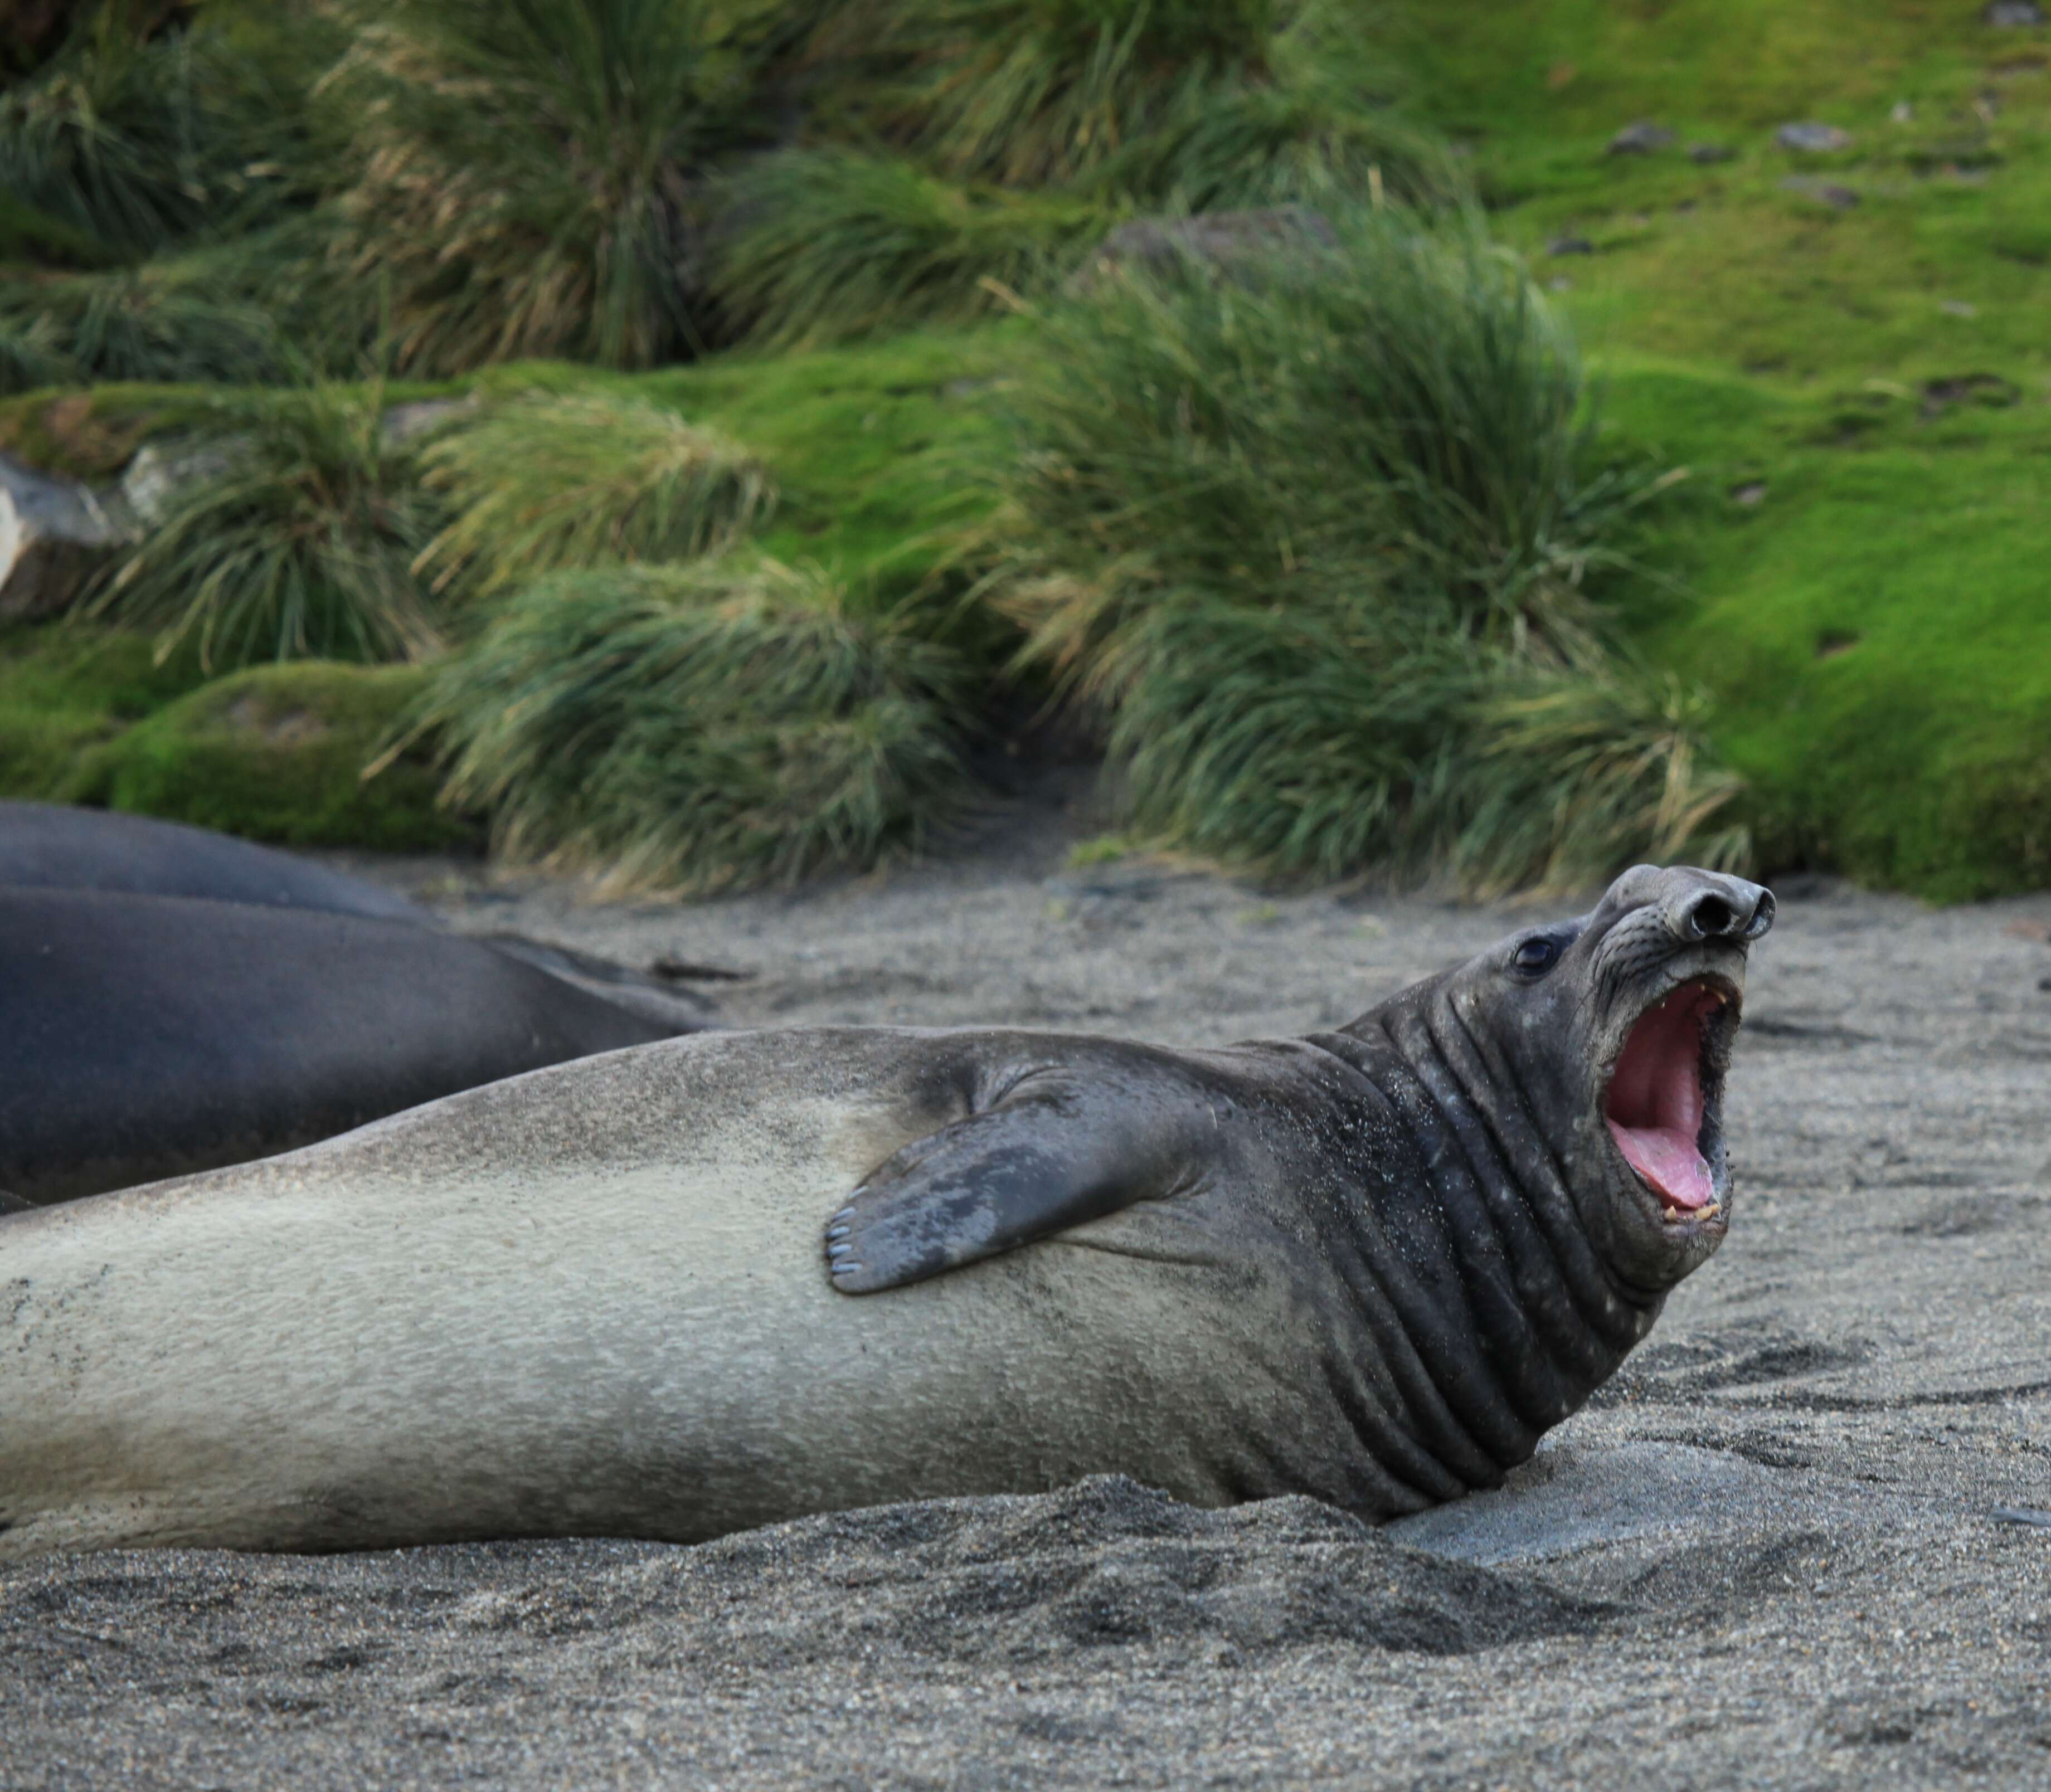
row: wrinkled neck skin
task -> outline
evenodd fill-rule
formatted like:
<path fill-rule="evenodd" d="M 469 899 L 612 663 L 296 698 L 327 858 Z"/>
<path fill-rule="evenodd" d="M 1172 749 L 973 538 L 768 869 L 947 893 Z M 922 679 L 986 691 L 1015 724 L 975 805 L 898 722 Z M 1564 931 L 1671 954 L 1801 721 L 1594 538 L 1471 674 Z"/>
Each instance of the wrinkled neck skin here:
<path fill-rule="evenodd" d="M 1665 1287 L 1634 1284 L 1612 1261 L 1597 1198 L 1592 1228 L 1575 1190 L 1600 1186 L 1605 1173 L 1587 1121 L 1561 1090 L 1534 1087 L 1529 1070 L 1461 1015 L 1461 973 L 1448 973 L 1406 990 L 1341 1031 L 1312 1036 L 1292 1048 L 1334 1099 L 1322 1123 L 1297 1135 L 1306 1152 L 1285 1178 L 1352 1315 L 1379 1347 L 1369 1353 L 1347 1348 L 1353 1325 L 1333 1327 L 1325 1371 L 1361 1446 L 1393 1485 L 1369 1501 L 1409 1510 L 1500 1483 L 1505 1470 L 1530 1458 L 1542 1433 L 1578 1409 L 1649 1330 L 1663 1305 Z M 1373 1385 L 1359 1368 L 1363 1355 L 1386 1364 L 1393 1385 Z"/>

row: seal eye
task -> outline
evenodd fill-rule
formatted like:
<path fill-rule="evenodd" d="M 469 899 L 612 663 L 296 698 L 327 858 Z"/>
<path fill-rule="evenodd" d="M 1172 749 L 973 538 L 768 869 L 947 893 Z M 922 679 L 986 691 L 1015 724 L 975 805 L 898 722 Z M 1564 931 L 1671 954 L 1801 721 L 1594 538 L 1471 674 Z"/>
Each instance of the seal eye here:
<path fill-rule="evenodd" d="M 1557 942 L 1544 937 L 1535 937 L 1520 943 L 1512 956 L 1512 965 L 1518 971 L 1535 977 L 1549 969 L 1560 956 L 1561 948 Z"/>

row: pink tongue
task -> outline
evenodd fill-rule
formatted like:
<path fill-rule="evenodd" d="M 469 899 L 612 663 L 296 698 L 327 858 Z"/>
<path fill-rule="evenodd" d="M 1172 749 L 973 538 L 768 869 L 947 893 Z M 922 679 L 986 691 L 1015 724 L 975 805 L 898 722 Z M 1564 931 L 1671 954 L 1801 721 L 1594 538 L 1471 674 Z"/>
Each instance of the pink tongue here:
<path fill-rule="evenodd" d="M 1713 1204 L 1715 1201 L 1709 1170 L 1692 1138 L 1678 1128 L 1629 1128 L 1611 1120 L 1607 1122 L 1620 1151 L 1633 1168 L 1673 1206 L 1693 1211 Z"/>

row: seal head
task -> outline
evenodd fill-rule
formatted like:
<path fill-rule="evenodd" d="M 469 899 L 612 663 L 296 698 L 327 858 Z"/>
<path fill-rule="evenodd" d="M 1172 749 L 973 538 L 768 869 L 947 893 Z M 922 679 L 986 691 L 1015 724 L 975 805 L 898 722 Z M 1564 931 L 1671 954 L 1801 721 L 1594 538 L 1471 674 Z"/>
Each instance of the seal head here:
<path fill-rule="evenodd" d="M 1436 993 L 1471 1036 L 1496 1042 L 1508 1083 L 1524 1095 L 1549 1147 L 1570 1171 L 1565 1181 L 1588 1238 L 1622 1283 L 1650 1294 L 1668 1290 L 1711 1255 L 1728 1232 L 1732 1190 L 1722 1113 L 1723 1083 L 1741 1014 L 1748 951 L 1772 925 L 1776 901 L 1769 891 L 1744 880 L 1690 868 L 1639 866 L 1620 876 L 1592 912 L 1576 920 L 1526 930 L 1451 974 Z M 1429 986 L 1399 1001 L 1433 998 Z"/>

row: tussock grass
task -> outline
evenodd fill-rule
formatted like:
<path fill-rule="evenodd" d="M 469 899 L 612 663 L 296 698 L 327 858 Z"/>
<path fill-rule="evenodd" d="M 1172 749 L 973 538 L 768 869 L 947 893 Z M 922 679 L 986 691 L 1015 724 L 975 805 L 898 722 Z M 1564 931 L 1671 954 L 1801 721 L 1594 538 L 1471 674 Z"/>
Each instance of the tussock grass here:
<path fill-rule="evenodd" d="M 1278 41 L 1289 52 L 1284 72 L 1264 84 L 1190 84 L 1151 121 L 1150 128 L 1109 157 L 1093 185 L 1131 197 L 1132 204 L 1152 211 L 1184 206 L 1194 212 L 1303 203 L 1344 207 L 1374 197 L 1420 208 L 1455 207 L 1467 197 L 1466 181 L 1443 143 L 1365 99 L 1369 80 L 1354 68 L 1360 57 L 1358 35 L 1335 46 L 1305 26 Z"/>
<path fill-rule="evenodd" d="M 1162 5 L 1046 3 L 1047 0 L 847 0 L 828 10 L 807 48 L 812 67 L 836 78 L 844 122 L 916 153 L 952 178 L 1016 185 L 1061 185 L 1090 173 L 1147 130 L 1155 116 L 1221 75 L 1264 74 L 1270 9 L 1264 0 L 1188 0 Z"/>
<path fill-rule="evenodd" d="M 0 396 L 8 396 L 78 378 L 78 365 L 65 350 L 62 333 L 54 319 L 44 313 L 22 310 L 10 314 L 6 308 L 0 306 Z"/>
<path fill-rule="evenodd" d="M 840 149 L 782 150 L 752 159 L 721 184 L 724 224 L 714 249 L 713 285 L 729 325 L 768 344 L 850 341 L 913 322 L 957 322 L 1007 308 L 1010 293 L 1039 284 L 1043 271 L 1070 265 L 1117 220 L 1117 211 L 1096 198 L 959 184 L 930 174 L 905 159 Z"/>
<path fill-rule="evenodd" d="M 1122 218 L 1139 213 L 1388 198 L 1437 203 L 1464 190 L 1445 150 L 1373 104 L 1357 22 L 1321 4 L 1295 8 L 1281 30 L 1267 0 L 1193 0 L 1181 5 L 1069 4 L 1045 0 L 842 0 L 805 39 L 798 61 L 815 117 L 809 142 L 744 162 L 722 185 L 715 283 L 730 324 L 773 342 L 849 339 L 913 322 L 962 320 L 1013 303 L 1010 295 L 1056 286 L 1090 245 Z"/>
<path fill-rule="evenodd" d="M 211 457 L 205 474 L 180 483 L 92 601 L 92 612 L 160 631 L 161 653 L 190 641 L 208 667 L 307 658 L 369 661 L 418 659 L 440 645 L 436 619 L 412 564 L 434 534 L 436 513 L 419 486 L 414 455 L 382 438 L 381 387 L 312 388 L 291 402 L 253 408 L 212 437 L 183 447 Z"/>
<path fill-rule="evenodd" d="M 1697 834 L 1730 785 L 1703 761 L 1697 732 L 1665 719 L 1664 748 L 1648 745 L 1647 714 L 1608 670 L 1605 585 L 1631 568 L 1635 510 L 1667 481 L 1648 466 L 1606 466 L 1573 346 L 1522 276 L 1472 225 L 1433 228 L 1393 212 L 1346 217 L 1337 240 L 1222 271 L 1197 263 L 1108 275 L 1096 298 L 1049 308 L 1038 320 L 1034 372 L 1014 395 L 1020 451 L 1004 477 L 1017 550 L 992 576 L 996 599 L 1026 631 L 1026 655 L 1099 709 L 1139 826 L 1219 857 L 1283 874 L 1330 878 L 1368 869 L 1412 877 L 1446 870 L 1474 887 L 1644 854 Z M 1555 681 L 1513 729 L 1502 705 L 1538 677 Z M 1635 765 L 1648 752 L 1668 783 L 1648 806 Z M 1494 744 L 1513 737 L 1521 794 Z M 1545 798 L 1542 827 L 1518 806 Z"/>
<path fill-rule="evenodd" d="M 60 381 L 119 381 L 159 383 L 266 381 L 279 378 L 287 355 L 277 321 L 271 312 L 220 277 L 214 263 L 204 256 L 166 257 L 131 269 L 21 277 L 0 287 L 0 341 L 17 346 L 0 350 L 0 392 L 12 392 Z"/>
<path fill-rule="evenodd" d="M 1385 102 L 1392 72 L 1369 47 L 1356 10 L 1322 0 L 1278 6 L 1268 0 L 1193 0 L 1143 5 L 1127 0 L 840 0 L 807 37 L 802 57 L 823 123 L 843 139 L 889 143 L 950 179 L 1018 188 L 1065 188 L 1154 206 L 1177 201 L 1199 210 L 1368 193 L 1371 168 L 1389 197 L 1421 200 L 1455 197 L 1462 185 L 1444 150 L 1421 133 L 1393 123 Z"/>
<path fill-rule="evenodd" d="M 100 6 L 73 28 L 64 46 L 33 78 L 0 92 L 0 189 L 119 251 L 148 253 L 196 228 L 205 217 L 210 189 L 224 172 L 221 132 L 207 103 L 205 61 L 211 48 L 205 37 L 182 33 L 146 42 L 139 37 L 119 6 Z"/>
<path fill-rule="evenodd" d="M 388 289 L 397 361 L 407 371 L 443 374 L 518 356 L 565 356 L 619 368 L 643 367 L 688 350 L 698 335 L 690 309 L 698 283 L 697 170 L 728 139 L 729 114 L 744 99 L 713 13 L 690 0 L 350 0 L 354 42 L 328 85 L 354 121 L 351 177 L 340 199 L 342 261 L 357 279 Z"/>
<path fill-rule="evenodd" d="M 1549 671 L 1507 680 L 1482 701 L 1478 750 L 1471 769 L 1472 812 L 1453 851 L 1460 882 L 1480 893 L 1570 892 L 1592 887 L 1635 859 L 1693 863 L 1721 869 L 1745 870 L 1753 857 L 1752 834 L 1736 814 L 1744 781 L 1718 763 L 1706 731 L 1713 707 L 1706 691 L 1627 660 L 1573 672 Z"/>
<path fill-rule="evenodd" d="M 718 431 L 690 424 L 674 411 L 638 398 L 595 392 L 562 396 L 530 394 L 502 403 L 439 435 L 422 452 L 427 484 L 447 502 L 453 518 L 424 554 L 423 567 L 440 567 L 437 588 L 459 577 L 482 593 L 546 570 L 616 560 L 678 560 L 718 552 L 774 511 L 776 486 L 760 458 Z"/>
<path fill-rule="evenodd" d="M 851 604 L 847 593 L 821 576 L 768 564 L 711 564 L 557 574 L 521 591 L 472 646 L 442 666 L 420 720 L 446 744 L 448 800 L 490 810 L 496 848 L 510 857 L 600 873 L 607 888 L 702 892 L 792 880 L 834 866 L 861 867 L 917 842 L 963 802 L 968 787 L 959 753 L 966 692 L 955 655 Z"/>
<path fill-rule="evenodd" d="M 1446 623 L 1500 646 L 1563 647 L 1588 632 L 1590 581 L 1626 564 L 1620 525 L 1656 482 L 1648 472 L 1600 465 L 1583 376 L 1571 339 L 1540 302 L 1514 262 L 1496 253 L 1475 225 L 1436 228 L 1389 213 L 1346 218 L 1334 248 L 1313 244 L 1220 274 L 1202 262 L 1113 272 L 1096 299 L 1049 307 L 1039 320 L 1033 373 L 1014 397 L 1022 454 L 1008 484 L 1026 533 L 1052 544 L 1068 565 L 1119 562 L 1122 584 L 1199 584 L 1256 603 L 1291 603 L 1299 591 L 1364 585 L 1394 607 L 1440 611 Z M 1041 649 L 1064 655 L 1070 645 L 1047 636 Z"/>
<path fill-rule="evenodd" d="M 1457 787 L 1464 742 L 1457 721 L 1485 680 L 1489 664 L 1445 632 L 1413 627 L 1373 604 L 1268 608 L 1190 591 L 1135 607 L 1096 648 L 1082 680 L 1103 709 L 1108 754 L 1123 770 L 1132 829 L 1217 860 L 1285 877 L 1333 880 L 1370 869 L 1412 876 L 1432 869 L 1446 846 L 1449 793 Z"/>
<path fill-rule="evenodd" d="M 320 58 L 334 48 L 325 16 L 301 6 L 282 20 L 253 10 L 225 29 L 204 17 L 187 26 L 159 29 L 171 7 L 147 9 L 109 0 L 77 8 L 61 47 L 29 77 L 0 90 L 0 190 L 115 257 L 137 258 L 226 228 L 244 228 L 305 191 L 322 148 L 308 123 L 305 89 Z"/>

